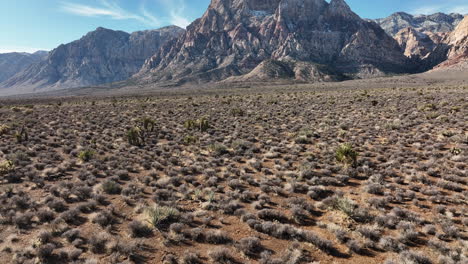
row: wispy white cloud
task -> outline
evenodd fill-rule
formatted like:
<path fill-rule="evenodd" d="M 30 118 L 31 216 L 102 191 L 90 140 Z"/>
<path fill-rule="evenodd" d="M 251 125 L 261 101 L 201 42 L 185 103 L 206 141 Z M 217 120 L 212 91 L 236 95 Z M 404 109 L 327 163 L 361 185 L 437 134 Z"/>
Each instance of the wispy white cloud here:
<path fill-rule="evenodd" d="M 143 5 L 141 9 L 141 13 L 135 13 L 128 11 L 124 9 L 115 2 L 107 0 L 99 0 L 100 6 L 93 6 L 73 3 L 71 2 L 63 2 L 61 8 L 64 11 L 73 14 L 81 16 L 96 17 L 106 17 L 117 20 L 136 20 L 144 24 L 152 26 L 158 26 L 161 24 L 159 20 L 147 11 Z"/>
<path fill-rule="evenodd" d="M 99 0 L 97 5 L 88 5 L 71 2 L 62 2 L 61 10 L 75 15 L 91 17 L 105 17 L 116 20 L 136 20 L 144 24 L 152 26 L 160 26 L 163 24 L 173 24 L 181 27 L 185 27 L 190 24 L 189 19 L 184 15 L 186 8 L 186 0 L 156 0 L 152 2 L 162 13 L 167 14 L 163 17 L 156 17 L 147 7 L 147 0 L 142 0 L 138 12 L 134 12 L 126 10 L 119 5 L 117 1 L 113 0 Z"/>
<path fill-rule="evenodd" d="M 468 4 L 462 3 L 461 1 L 455 0 L 457 1 L 448 1 L 442 4 L 438 4 L 428 5 L 414 9 L 411 13 L 416 14 L 433 14 L 439 12 L 449 13 L 453 13 L 468 14 Z"/>

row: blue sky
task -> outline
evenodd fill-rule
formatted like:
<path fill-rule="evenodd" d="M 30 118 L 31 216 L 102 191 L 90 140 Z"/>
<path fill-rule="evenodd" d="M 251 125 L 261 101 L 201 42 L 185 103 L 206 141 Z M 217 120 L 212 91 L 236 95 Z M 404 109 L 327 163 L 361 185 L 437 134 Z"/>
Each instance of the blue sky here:
<path fill-rule="evenodd" d="M 211 0 L 0 0 L 0 53 L 16 51 L 32 52 L 39 49 L 50 50 L 61 44 L 75 40 L 90 31 L 100 26 L 116 30 L 121 30 L 129 32 L 140 30 L 158 28 L 166 25 L 175 24 L 183 27 L 202 15 Z M 387 16 L 394 12 L 403 11 L 415 14 L 441 12 L 451 12 L 468 13 L 468 0 L 348 0 L 347 2 L 356 13 L 365 18 L 377 18 Z"/>

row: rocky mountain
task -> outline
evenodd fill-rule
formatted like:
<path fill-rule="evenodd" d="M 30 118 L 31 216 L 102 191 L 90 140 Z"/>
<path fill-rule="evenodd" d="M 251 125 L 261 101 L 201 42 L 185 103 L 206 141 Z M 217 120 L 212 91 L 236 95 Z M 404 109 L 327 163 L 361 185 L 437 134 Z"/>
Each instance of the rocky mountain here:
<path fill-rule="evenodd" d="M 167 43 L 150 59 L 145 64 L 142 69 L 135 77 L 145 82 L 174 83 L 216 81 L 223 80 L 233 76 L 245 76 L 249 79 L 262 78 L 269 75 L 288 76 L 294 79 L 310 81 L 330 78 L 330 73 L 355 77 L 377 76 L 386 73 L 395 73 L 408 72 L 412 70 L 397 42 L 383 31 L 376 23 L 363 20 L 351 10 L 344 0 L 333 0 L 329 3 L 323 0 L 212 0 L 207 10 L 201 18 L 193 22 L 182 36 Z M 330 70 L 322 73 L 323 68 Z"/>
<path fill-rule="evenodd" d="M 22 71 L 32 64 L 39 62 L 47 57 L 47 51 L 39 51 L 31 54 L 29 53 L 19 53 L 17 52 L 0 54 L 0 82 L 4 81 L 11 77 L 17 73 Z"/>
<path fill-rule="evenodd" d="M 458 24 L 463 18 L 463 15 L 454 13 L 451 14 L 437 13 L 430 15 L 416 15 L 416 16 L 403 12 L 397 12 L 386 18 L 372 20 L 381 26 L 389 35 L 394 36 L 400 31 L 404 29 L 409 27 L 414 29 L 420 32 L 427 32 L 438 33 L 449 32 L 453 31 Z"/>
<path fill-rule="evenodd" d="M 425 33 L 419 31 L 411 27 L 407 27 L 399 31 L 395 36 L 395 38 L 407 57 L 412 58 L 418 58 L 423 59 L 434 51 L 438 43 L 442 41 L 443 37 L 439 34 L 433 34 L 429 35 Z"/>
<path fill-rule="evenodd" d="M 58 47 L 50 52 L 46 59 L 38 63 L 30 65 L 28 68 L 5 81 L 0 85 L 7 88 L 16 87 L 27 87 L 34 91 L 59 89 L 95 85 L 125 80 L 139 71 L 145 60 L 153 55 L 164 44 L 171 39 L 180 36 L 185 30 L 175 26 L 171 26 L 156 30 L 142 31 L 129 34 L 125 32 L 99 28 L 76 41 Z"/>
<path fill-rule="evenodd" d="M 468 14 L 458 25 L 455 30 L 448 35 L 443 41 L 443 44 L 446 50 L 445 56 L 446 60 L 436 67 L 438 68 L 444 68 L 449 67 L 454 68 L 455 67 L 461 68 L 468 69 Z"/>

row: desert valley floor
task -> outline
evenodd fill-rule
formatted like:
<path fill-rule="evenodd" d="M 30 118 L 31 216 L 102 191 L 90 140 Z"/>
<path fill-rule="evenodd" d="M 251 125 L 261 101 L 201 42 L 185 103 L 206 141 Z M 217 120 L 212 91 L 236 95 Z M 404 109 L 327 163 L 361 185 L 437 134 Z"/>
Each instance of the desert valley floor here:
<path fill-rule="evenodd" d="M 429 82 L 422 85 L 408 81 L 404 84 L 388 84 L 378 88 L 358 83 L 308 87 L 304 85 L 266 89 L 241 88 L 227 91 L 215 89 L 205 93 L 180 92 L 134 97 L 129 96 L 73 97 L 58 99 L 2 99 L 0 112 L 0 263 L 260 263 L 265 264 L 324 263 L 467 263 L 468 246 L 467 167 L 468 135 L 468 83 Z"/>

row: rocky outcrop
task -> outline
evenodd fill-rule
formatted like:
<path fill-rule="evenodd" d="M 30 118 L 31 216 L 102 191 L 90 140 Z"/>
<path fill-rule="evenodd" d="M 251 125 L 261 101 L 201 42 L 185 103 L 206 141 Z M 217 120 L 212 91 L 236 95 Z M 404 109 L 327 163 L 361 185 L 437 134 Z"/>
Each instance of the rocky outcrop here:
<path fill-rule="evenodd" d="M 155 30 L 136 32 L 129 34 L 125 32 L 99 28 L 76 41 L 65 45 L 61 45 L 49 53 L 48 57 L 44 60 L 31 66 L 7 80 L 0 85 L 4 87 L 29 87 L 36 91 L 88 86 L 125 80 L 140 70 L 146 59 L 153 55 L 160 47 L 168 41 L 181 35 L 185 30 L 174 26 Z"/>
<path fill-rule="evenodd" d="M 336 72 L 352 76 L 365 76 L 390 72 L 395 73 L 411 71 L 407 59 L 403 54 L 395 40 L 389 36 L 375 23 L 365 21 L 355 14 L 343 0 L 333 0 L 329 3 L 323 0 L 213 0 L 202 17 L 191 24 L 180 38 L 172 41 L 159 50 L 152 58 L 147 61 L 136 78 L 145 82 L 174 82 L 178 83 L 191 82 L 220 81 L 233 76 L 239 76 L 259 72 L 257 66 L 262 67 L 262 62 L 275 61 L 292 61 L 324 65 Z M 294 72 L 294 67 L 284 72 Z"/>
<path fill-rule="evenodd" d="M 427 56 L 432 52 L 433 52 L 437 44 L 435 42 L 430 36 L 424 33 L 418 31 L 410 27 L 408 27 L 399 31 L 395 36 L 395 38 L 404 52 L 405 56 L 412 58 L 419 58 L 423 59 Z M 432 35 L 434 38 L 436 36 Z M 441 41 L 439 39 L 439 44 Z"/>
<path fill-rule="evenodd" d="M 440 69 L 449 67 L 452 68 L 459 68 L 468 69 L 468 16 L 465 17 L 459 24 L 454 31 L 449 34 L 444 41 L 444 46 L 447 46 L 446 60 L 437 66 L 436 68 Z"/>
<path fill-rule="evenodd" d="M 18 52 L 0 54 L 0 82 L 4 81 L 10 78 L 19 72 L 24 70 L 32 64 L 39 62 L 44 59 L 47 55 L 47 51 L 39 51 L 31 54 L 29 53 L 16 53 Z"/>
<path fill-rule="evenodd" d="M 386 18 L 379 19 L 373 20 L 383 28 L 389 35 L 394 36 L 399 32 L 404 29 L 409 27 L 414 29 L 420 32 L 445 33 L 453 31 L 458 24 L 463 18 L 463 15 L 454 13 L 451 14 L 437 13 L 430 15 L 417 15 L 415 16 L 407 13 L 401 12 L 397 12 Z"/>
<path fill-rule="evenodd" d="M 309 62 L 289 61 L 266 60 L 262 62 L 250 72 L 244 75 L 228 77 L 225 81 L 228 82 L 265 82 L 283 79 L 288 79 L 303 82 L 315 82 L 338 81 L 345 78 L 334 72 L 330 71 L 326 66 L 315 64 Z"/>

